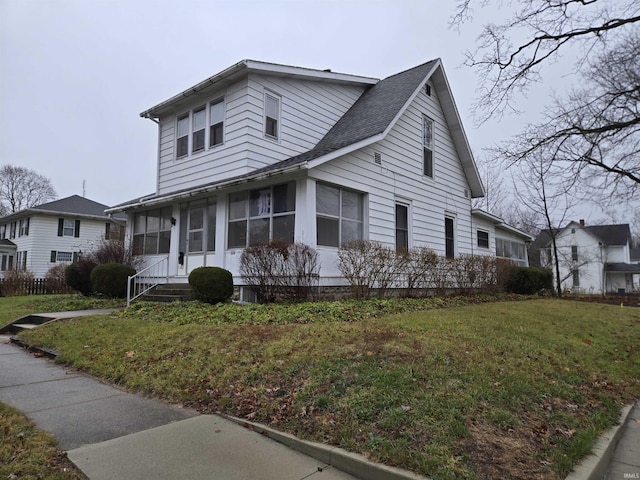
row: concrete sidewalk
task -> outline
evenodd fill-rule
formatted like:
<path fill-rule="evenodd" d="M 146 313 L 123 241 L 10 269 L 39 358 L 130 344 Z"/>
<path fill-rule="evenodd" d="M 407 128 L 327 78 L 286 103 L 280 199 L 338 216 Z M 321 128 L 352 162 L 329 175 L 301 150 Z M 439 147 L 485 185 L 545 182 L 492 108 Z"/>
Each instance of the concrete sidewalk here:
<path fill-rule="evenodd" d="M 40 428 L 51 433 L 59 440 L 61 448 L 68 451 L 69 458 L 92 480 L 121 478 L 136 479 L 205 479 L 234 480 L 247 479 L 280 480 L 355 480 L 350 475 L 218 416 L 200 415 L 196 412 L 133 395 L 81 374 L 67 371 L 45 359 L 36 357 L 0 338 L 0 401 L 21 410 Z"/>

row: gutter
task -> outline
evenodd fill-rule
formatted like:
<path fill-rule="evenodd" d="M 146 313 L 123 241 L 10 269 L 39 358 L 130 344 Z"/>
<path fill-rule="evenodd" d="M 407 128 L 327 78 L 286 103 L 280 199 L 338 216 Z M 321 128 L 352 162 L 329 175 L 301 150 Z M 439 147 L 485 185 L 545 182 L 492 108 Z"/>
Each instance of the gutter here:
<path fill-rule="evenodd" d="M 193 196 L 218 191 L 224 188 L 240 185 L 269 178 L 278 175 L 282 175 L 303 169 L 307 169 L 307 163 L 305 162 L 284 169 L 239 179 L 223 181 L 214 185 L 194 189 L 184 192 L 176 193 L 154 198 L 147 197 L 143 197 L 137 202 L 105 210 L 105 213 L 109 214 L 121 212 L 128 210 L 151 206 L 175 200 L 193 197 Z"/>

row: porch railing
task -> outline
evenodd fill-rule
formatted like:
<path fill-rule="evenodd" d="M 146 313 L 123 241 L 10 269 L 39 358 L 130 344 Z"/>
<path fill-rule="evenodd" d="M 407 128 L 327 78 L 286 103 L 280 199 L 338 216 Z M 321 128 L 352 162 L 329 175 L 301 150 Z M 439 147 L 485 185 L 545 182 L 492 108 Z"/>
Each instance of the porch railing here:
<path fill-rule="evenodd" d="M 132 301 L 141 296 L 156 286 L 163 283 L 168 283 L 169 271 L 169 260 L 167 256 L 150 265 L 132 276 L 128 276 L 127 297 L 127 308 Z"/>

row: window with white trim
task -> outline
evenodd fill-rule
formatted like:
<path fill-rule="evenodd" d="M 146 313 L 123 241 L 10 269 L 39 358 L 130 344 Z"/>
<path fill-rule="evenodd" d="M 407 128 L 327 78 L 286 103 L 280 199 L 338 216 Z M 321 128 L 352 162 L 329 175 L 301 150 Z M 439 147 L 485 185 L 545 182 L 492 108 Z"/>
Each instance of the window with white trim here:
<path fill-rule="evenodd" d="M 203 106 L 193 111 L 192 120 L 192 154 L 204 150 L 205 146 L 206 107 Z"/>
<path fill-rule="evenodd" d="M 580 276 L 579 269 L 575 269 L 571 271 L 572 275 L 572 281 L 573 287 L 579 287 L 580 285 Z"/>
<path fill-rule="evenodd" d="M 294 181 L 283 184 L 230 194 L 228 210 L 229 214 L 227 248 L 244 248 L 248 246 L 269 242 L 271 240 L 281 240 L 288 243 L 293 243 L 294 239 L 296 183 Z"/>
<path fill-rule="evenodd" d="M 481 230 L 477 230 L 477 246 L 480 248 L 489 248 L 489 232 Z"/>
<path fill-rule="evenodd" d="M 70 236 L 78 238 L 80 235 L 80 220 L 75 219 L 63 218 L 58 218 L 58 236 Z"/>
<path fill-rule="evenodd" d="M 408 213 L 409 209 L 407 205 L 397 203 L 395 206 L 395 221 L 396 243 L 396 251 L 406 251 L 409 247 L 409 228 Z"/>
<path fill-rule="evenodd" d="M 16 259 L 16 269 L 19 270 L 26 270 L 27 268 L 27 251 L 19 251 L 21 252 L 17 252 Z"/>
<path fill-rule="evenodd" d="M 434 174 L 434 162 L 433 158 L 434 144 L 434 124 L 433 120 L 423 115 L 423 174 L 428 177 L 433 178 Z"/>
<path fill-rule="evenodd" d="M 222 144 L 224 141 L 224 124 L 225 108 L 224 99 L 220 99 L 210 103 L 210 121 L 209 146 L 212 147 Z"/>
<path fill-rule="evenodd" d="M 29 218 L 25 218 L 20 220 L 19 225 L 19 229 L 18 236 L 20 237 L 24 236 L 28 236 L 29 232 Z"/>
<path fill-rule="evenodd" d="M 571 246 L 571 253 L 573 263 L 578 261 L 578 246 Z"/>
<path fill-rule="evenodd" d="M 176 157 L 180 158 L 188 155 L 189 149 L 189 113 L 180 116 L 177 118 L 176 151 Z"/>
<path fill-rule="evenodd" d="M 7 226 L 6 224 L 2 224 L 1 226 L 0 224 L 0 239 L 6 239 L 6 234 Z"/>
<path fill-rule="evenodd" d="M 265 130 L 264 131 L 266 137 L 274 139 L 279 139 L 280 109 L 280 99 L 274 95 L 265 92 L 264 103 L 264 112 L 265 116 L 264 125 Z"/>
<path fill-rule="evenodd" d="M 74 253 L 72 252 L 56 251 L 51 251 L 51 257 L 50 259 L 52 263 L 55 262 L 60 262 L 69 263 L 73 262 L 74 258 Z"/>
<path fill-rule="evenodd" d="M 364 194 L 349 190 L 320 183 L 316 184 L 316 208 L 317 244 L 321 246 L 338 247 L 347 242 L 355 240 L 362 240 L 364 233 Z"/>
<path fill-rule="evenodd" d="M 12 222 L 10 225 L 10 234 L 9 238 L 12 239 L 16 238 L 17 226 L 17 222 Z"/>
<path fill-rule="evenodd" d="M 145 255 L 164 254 L 169 253 L 170 246 L 171 230 L 172 207 L 165 207 L 165 208 L 136 213 L 134 216 L 134 229 L 133 242 L 134 252 L 139 255 Z"/>
<path fill-rule="evenodd" d="M 450 217 L 445 217 L 445 256 L 448 258 L 455 258 L 455 225 L 454 218 Z"/>
<path fill-rule="evenodd" d="M 500 238 L 495 238 L 496 250 L 496 257 L 502 258 L 510 260 L 516 264 L 522 266 L 526 266 L 526 249 L 524 244 Z"/>

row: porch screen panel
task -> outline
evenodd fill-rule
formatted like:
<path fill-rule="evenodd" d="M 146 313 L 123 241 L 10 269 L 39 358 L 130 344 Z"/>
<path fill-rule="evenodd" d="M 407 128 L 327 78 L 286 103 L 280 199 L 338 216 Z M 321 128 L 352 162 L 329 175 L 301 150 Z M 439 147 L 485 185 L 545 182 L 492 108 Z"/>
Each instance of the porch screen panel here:
<path fill-rule="evenodd" d="M 208 204 L 207 211 L 207 251 L 211 252 L 215 251 L 216 222 L 216 209 L 217 207 L 216 203 Z"/>
<path fill-rule="evenodd" d="M 188 250 L 190 253 L 203 251 L 204 217 L 205 207 L 198 207 L 196 208 L 191 208 L 189 214 L 189 235 Z"/>
<path fill-rule="evenodd" d="M 228 235 L 228 248 L 242 248 L 246 247 L 247 241 L 247 197 L 246 192 L 229 194 L 229 212 Z"/>

